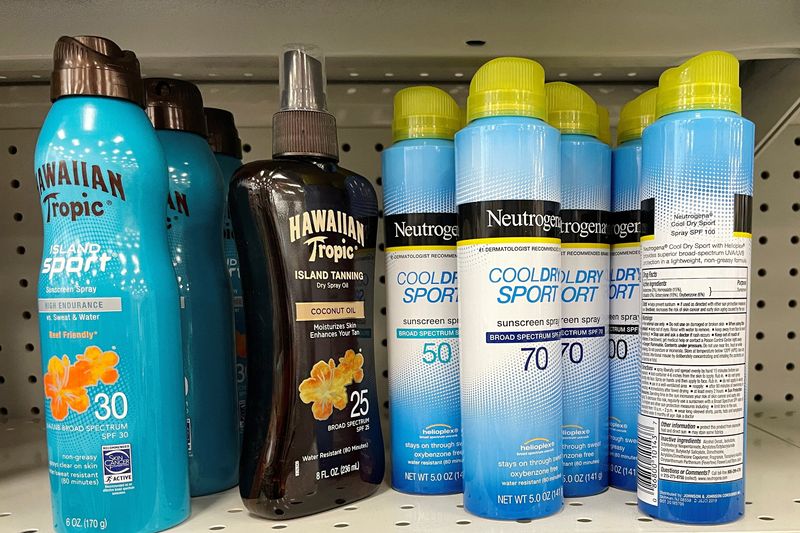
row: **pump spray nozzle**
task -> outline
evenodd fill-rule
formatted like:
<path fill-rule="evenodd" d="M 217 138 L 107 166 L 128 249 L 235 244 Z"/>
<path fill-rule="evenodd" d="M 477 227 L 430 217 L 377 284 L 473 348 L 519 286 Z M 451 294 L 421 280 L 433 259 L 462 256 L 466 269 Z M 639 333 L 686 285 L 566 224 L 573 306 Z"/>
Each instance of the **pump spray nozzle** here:
<path fill-rule="evenodd" d="M 307 155 L 338 160 L 338 143 L 336 133 L 335 118 L 327 110 L 324 58 L 320 48 L 313 45 L 295 44 L 285 46 L 279 60 L 280 111 L 273 116 L 273 156 Z"/>

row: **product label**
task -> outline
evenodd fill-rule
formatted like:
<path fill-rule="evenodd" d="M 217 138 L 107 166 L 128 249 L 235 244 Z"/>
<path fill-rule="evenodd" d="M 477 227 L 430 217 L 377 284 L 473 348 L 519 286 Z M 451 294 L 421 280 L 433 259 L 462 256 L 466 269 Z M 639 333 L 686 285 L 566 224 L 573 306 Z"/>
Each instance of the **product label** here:
<path fill-rule="evenodd" d="M 459 401 L 458 280 L 456 265 L 457 215 L 453 213 L 416 213 L 387 216 L 385 220 L 386 238 L 387 331 L 389 358 L 389 380 L 392 414 L 393 483 L 398 487 L 407 487 L 414 492 L 456 492 L 461 490 L 462 467 L 461 431 Z"/>
<path fill-rule="evenodd" d="M 99 493 L 125 494 L 136 489 L 135 461 L 137 430 L 137 414 L 141 412 L 129 381 L 135 374 L 135 344 L 126 338 L 130 300 L 137 291 L 148 289 L 139 270 L 134 272 L 126 251 L 139 247 L 139 235 L 133 228 L 123 228 L 117 213 L 126 200 L 126 175 L 121 171 L 80 160 L 58 160 L 41 164 L 35 172 L 45 228 L 45 241 L 40 273 L 38 306 L 44 365 L 45 418 L 48 435 L 49 469 L 53 490 L 63 494 L 62 502 L 78 503 L 81 498 L 90 502 Z M 66 526 L 89 528 L 106 524 L 107 516 L 89 516 L 78 519 L 67 518 Z M 120 228 L 113 233 L 104 228 Z"/>
<path fill-rule="evenodd" d="M 280 221 L 288 238 L 286 259 L 289 263 L 293 304 L 290 311 L 298 368 L 294 389 L 299 400 L 294 422 L 295 431 L 304 436 L 287 459 L 294 465 L 293 476 L 306 493 L 321 482 L 347 476 L 368 479 L 374 470 L 374 461 L 382 451 L 373 353 L 371 284 L 373 274 L 377 216 L 360 216 L 343 210 L 315 208 L 308 204 L 305 209 Z"/>
<path fill-rule="evenodd" d="M 562 209 L 561 243 L 562 267 L 560 280 L 561 320 L 561 352 L 564 368 L 563 456 L 565 495 L 585 493 L 584 487 L 605 486 L 608 467 L 608 344 L 609 225 L 607 211 L 581 209 Z"/>
<path fill-rule="evenodd" d="M 609 287 L 609 361 L 610 365 L 609 396 L 609 469 L 612 485 L 634 490 L 636 477 L 637 423 L 639 404 L 639 379 L 640 349 L 639 345 L 640 283 L 641 262 L 639 236 L 639 210 L 632 210 L 611 213 L 611 247 Z"/>
<path fill-rule="evenodd" d="M 641 403 L 639 421 L 638 497 L 647 504 L 674 503 L 712 503 L 741 494 L 744 456 L 744 426 L 747 359 L 751 200 L 750 195 L 714 193 L 695 205 L 681 205 L 657 196 L 642 201 L 642 242 Z M 690 494 L 676 490 L 680 483 L 695 484 Z"/>
<path fill-rule="evenodd" d="M 515 201 L 484 201 L 459 205 L 458 274 L 459 278 L 462 406 L 465 470 L 480 472 L 484 494 L 496 505 L 506 507 L 512 512 L 561 499 L 561 381 L 559 285 L 561 260 L 559 203 L 549 201 Z"/>
<path fill-rule="evenodd" d="M 232 292 L 234 317 L 236 364 L 236 376 L 240 429 L 240 434 L 243 430 L 246 410 L 247 366 L 247 357 L 245 327 L 245 317 L 243 301 L 243 294 L 239 260 L 229 213 L 226 209 L 226 214 L 223 231 L 225 259 L 228 273 L 230 279 Z"/>

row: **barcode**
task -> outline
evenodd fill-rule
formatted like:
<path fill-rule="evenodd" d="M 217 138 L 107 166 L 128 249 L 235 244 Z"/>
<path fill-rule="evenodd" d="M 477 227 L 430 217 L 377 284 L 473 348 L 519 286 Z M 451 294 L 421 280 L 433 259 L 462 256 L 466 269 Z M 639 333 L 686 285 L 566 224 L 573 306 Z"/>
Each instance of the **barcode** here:
<path fill-rule="evenodd" d="M 642 424 L 641 421 L 638 425 L 637 464 L 637 486 L 638 498 L 648 503 L 657 503 L 657 458 L 654 462 L 654 450 L 657 446 L 656 441 L 656 437 L 653 426 L 648 424 Z"/>

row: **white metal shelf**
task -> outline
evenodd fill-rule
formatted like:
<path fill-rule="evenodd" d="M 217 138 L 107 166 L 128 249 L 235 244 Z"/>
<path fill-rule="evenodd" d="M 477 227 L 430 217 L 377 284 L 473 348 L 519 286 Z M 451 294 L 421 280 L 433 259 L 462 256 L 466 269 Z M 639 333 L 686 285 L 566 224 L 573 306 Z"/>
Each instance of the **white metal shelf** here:
<path fill-rule="evenodd" d="M 745 518 L 733 523 L 709 527 L 683 526 L 653 520 L 638 511 L 633 493 L 612 489 L 598 496 L 568 500 L 563 510 L 554 516 L 532 521 L 506 522 L 485 520 L 469 514 L 461 507 L 462 495 L 436 496 L 414 496 L 395 492 L 385 483 L 376 495 L 346 507 L 308 517 L 282 522 L 267 521 L 250 515 L 244 510 L 236 488 L 220 494 L 192 499 L 192 517 L 172 531 L 179 532 L 227 531 L 232 533 L 254 531 L 318 532 L 343 530 L 358 533 L 393 531 L 459 533 L 474 532 L 574 531 L 583 533 L 632 531 L 639 532 L 705 531 L 746 532 L 800 532 L 800 484 L 797 479 L 797 466 L 800 462 L 800 445 L 792 444 L 773 434 L 800 434 L 800 428 L 791 427 L 787 417 L 771 420 L 768 416 L 751 420 L 748 436 L 747 502 Z M 0 533 L 15 533 L 52 530 L 44 428 L 40 421 L 9 420 L 0 424 Z M 763 420 L 770 420 L 770 434 L 760 428 Z"/>

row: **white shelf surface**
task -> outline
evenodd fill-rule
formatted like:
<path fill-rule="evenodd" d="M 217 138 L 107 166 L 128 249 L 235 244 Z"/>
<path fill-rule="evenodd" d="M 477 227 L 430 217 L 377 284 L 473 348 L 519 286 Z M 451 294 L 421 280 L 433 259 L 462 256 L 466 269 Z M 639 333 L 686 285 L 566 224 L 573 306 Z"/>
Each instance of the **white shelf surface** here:
<path fill-rule="evenodd" d="M 432 497 L 401 494 L 384 484 L 376 495 L 348 506 L 309 517 L 282 522 L 269 521 L 251 516 L 244 510 L 236 488 L 213 496 L 193 499 L 190 519 L 171 531 L 177 532 L 227 531 L 232 532 L 261 531 L 312 532 L 335 531 L 370 532 L 398 531 L 411 532 L 516 532 L 535 531 L 616 532 L 722 531 L 733 532 L 800 532 L 800 445 L 796 440 L 800 432 L 800 417 L 765 414 L 751 420 L 748 433 L 747 504 L 745 517 L 735 523 L 709 527 L 683 526 L 652 520 L 637 510 L 634 494 L 612 489 L 598 496 L 568 500 L 563 510 L 554 516 L 535 521 L 509 522 L 489 521 L 472 516 L 461 507 L 461 495 Z M 43 424 L 39 421 L 0 420 L 0 533 L 26 533 L 52 531 Z"/>

